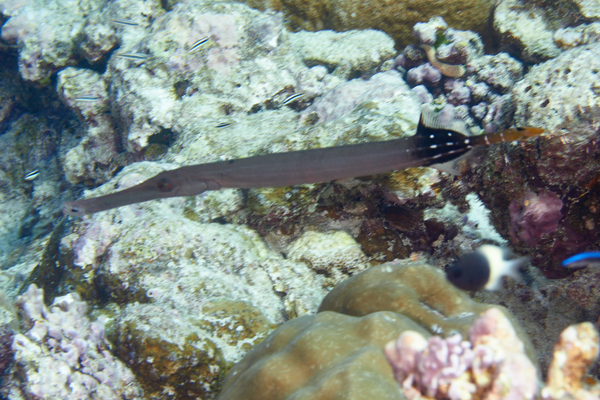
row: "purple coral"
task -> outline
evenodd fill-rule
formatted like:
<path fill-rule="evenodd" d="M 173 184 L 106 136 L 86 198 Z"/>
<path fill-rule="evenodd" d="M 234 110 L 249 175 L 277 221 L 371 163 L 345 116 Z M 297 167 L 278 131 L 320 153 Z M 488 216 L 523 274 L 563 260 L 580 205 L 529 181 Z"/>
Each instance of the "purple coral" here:
<path fill-rule="evenodd" d="M 9 324 L 2 324 L 0 327 L 0 380 L 13 360 L 13 351 L 11 346 L 12 344 L 14 334 L 13 330 Z"/>
<path fill-rule="evenodd" d="M 127 398 L 132 399 L 141 398 L 142 393 L 133 376 L 126 366 L 112 356 L 108 350 L 108 344 L 104 336 L 104 325 L 99 322 L 90 322 L 86 316 L 86 305 L 76 293 L 56 298 L 50 310 L 43 304 L 43 291 L 32 284 L 25 293 L 16 300 L 23 312 L 25 325 L 30 328 L 26 333 L 15 335 L 12 347 L 15 354 L 16 369 L 20 373 L 13 375 L 11 384 L 27 398 L 44 398 L 77 399 L 92 398 L 115 399 Z"/>
<path fill-rule="evenodd" d="M 469 341 L 463 341 L 459 333 L 444 339 L 436 335 L 426 340 L 418 332 L 406 331 L 398 339 L 387 344 L 385 348 L 385 354 L 407 398 L 418 399 L 424 396 L 440 399 L 463 400 L 471 399 L 475 393 L 483 394 L 483 398 L 512 400 L 533 399 L 537 390 L 537 371 L 524 352 L 524 346 L 517 336 L 513 327 L 499 309 L 491 308 L 480 316 L 469 330 Z"/>
<path fill-rule="evenodd" d="M 512 240 L 516 242 L 522 241 L 531 246 L 537 245 L 544 235 L 554 232 L 558 227 L 558 223 L 563 216 L 561 210 L 563 203 L 561 199 L 553 192 L 546 191 L 539 194 L 528 192 L 520 199 L 516 199 L 511 202 L 509 208 L 511 223 L 509 232 Z"/>
<path fill-rule="evenodd" d="M 469 88 L 465 86 L 464 82 L 451 79 L 444 84 L 444 89 L 449 92 L 447 95 L 447 102 L 456 106 L 468 103 L 471 99 L 471 92 Z"/>
<path fill-rule="evenodd" d="M 441 72 L 437 69 L 433 67 L 430 63 L 427 63 L 411 69 L 407 72 L 407 80 L 409 84 L 414 85 L 419 85 L 425 83 L 427 83 L 435 85 L 441 80 L 442 76 Z"/>
<path fill-rule="evenodd" d="M 472 394 L 476 388 L 472 383 L 465 386 L 457 379 L 467 372 L 474 359 L 474 353 L 469 342 L 463 341 L 459 333 L 444 339 L 438 336 L 431 337 L 426 341 L 418 332 L 406 331 L 396 341 L 388 343 L 385 349 L 386 355 L 394 370 L 395 377 L 402 386 L 408 399 L 419 398 L 421 393 L 433 398 L 442 391 L 448 391 L 451 399 L 463 399 L 458 395 L 466 391 Z"/>
<path fill-rule="evenodd" d="M 449 28 L 441 18 L 437 17 L 426 23 L 417 23 L 413 29 L 413 34 L 421 43 L 433 46 L 436 42 L 435 51 L 437 60 L 442 63 L 454 65 L 464 65 L 466 73 L 455 80 L 443 75 L 430 64 L 415 54 L 424 53 L 416 46 L 407 46 L 394 62 L 395 67 L 403 72 L 406 71 L 406 81 L 412 86 L 424 85 L 435 99 L 442 99 L 455 106 L 465 106 L 465 121 L 469 127 L 479 122 L 486 133 L 493 133 L 506 128 L 511 124 L 515 109 L 514 100 L 510 94 L 510 90 L 523 75 L 523 64 L 504 53 L 493 55 L 483 55 L 483 44 L 477 33 Z M 426 97 L 420 88 L 416 93 L 422 102 Z"/>
<path fill-rule="evenodd" d="M 411 90 L 415 95 L 422 105 L 423 104 L 428 104 L 432 102 L 433 100 L 433 95 L 428 91 L 424 85 L 418 85 L 411 89 Z"/>

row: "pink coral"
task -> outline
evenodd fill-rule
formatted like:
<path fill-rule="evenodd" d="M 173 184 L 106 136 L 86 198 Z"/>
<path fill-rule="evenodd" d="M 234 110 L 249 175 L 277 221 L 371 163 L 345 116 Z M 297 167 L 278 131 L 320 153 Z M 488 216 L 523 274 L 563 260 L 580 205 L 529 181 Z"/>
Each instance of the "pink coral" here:
<path fill-rule="evenodd" d="M 475 398 L 488 400 L 497 399 L 513 400 L 533 399 L 537 390 L 537 371 L 525 353 L 524 347 L 511 324 L 499 309 L 491 308 L 481 315 L 469 330 L 469 341 L 462 341 L 461 335 L 456 334 L 444 339 L 438 336 L 431 337 L 426 341 L 418 332 L 406 331 L 395 341 L 388 343 L 385 348 L 385 354 L 394 371 L 394 375 L 409 399 L 418 399 L 424 396 L 441 399 L 464 400 Z"/>
<path fill-rule="evenodd" d="M 411 69 L 407 72 L 407 81 L 412 85 L 418 85 L 424 83 L 437 84 L 441 80 L 442 76 L 439 70 L 435 68 L 429 63 L 424 64 L 419 66 Z"/>
<path fill-rule="evenodd" d="M 511 219 L 510 236 L 516 243 L 520 239 L 528 245 L 533 246 L 537 245 L 544 235 L 554 232 L 558 227 L 558 223 L 563 216 L 560 209 L 563 207 L 563 202 L 556 194 L 547 191 L 539 194 L 528 192 L 520 199 L 514 200 L 510 203 L 509 210 Z"/>

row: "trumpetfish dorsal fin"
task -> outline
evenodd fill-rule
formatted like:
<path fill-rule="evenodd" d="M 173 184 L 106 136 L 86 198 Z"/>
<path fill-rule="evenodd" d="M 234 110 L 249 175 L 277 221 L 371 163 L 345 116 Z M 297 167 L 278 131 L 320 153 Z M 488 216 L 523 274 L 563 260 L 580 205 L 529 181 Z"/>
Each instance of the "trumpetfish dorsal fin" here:
<path fill-rule="evenodd" d="M 442 111 L 437 113 L 428 105 L 423 106 L 419 123 L 428 128 L 448 131 L 448 130 L 460 133 L 466 136 L 469 136 L 469 132 L 464 121 L 460 119 L 454 118 L 453 113 L 449 113 Z"/>

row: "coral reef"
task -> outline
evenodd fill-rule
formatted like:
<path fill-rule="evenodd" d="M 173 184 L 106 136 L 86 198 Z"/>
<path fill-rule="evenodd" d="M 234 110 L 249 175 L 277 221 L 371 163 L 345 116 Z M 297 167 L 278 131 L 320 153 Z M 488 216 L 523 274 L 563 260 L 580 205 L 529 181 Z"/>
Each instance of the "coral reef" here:
<path fill-rule="evenodd" d="M 289 398 L 333 399 L 341 397 L 358 399 L 381 398 L 404 399 L 395 382 L 392 368 L 387 364 L 384 349 L 386 343 L 397 338 L 399 334 L 408 330 L 426 337 L 434 333 L 445 334 L 460 332 L 466 334 L 475 317 L 489 307 L 472 301 L 467 296 L 450 285 L 439 271 L 426 265 L 390 263 L 374 267 L 349 279 L 337 287 L 324 299 L 318 314 L 294 319 L 281 326 L 259 345 L 254 347 L 229 373 L 218 399 Z M 487 341 L 488 329 L 493 328 L 505 335 L 512 334 L 506 341 L 520 349 L 520 355 L 526 359 L 523 344 L 517 339 L 509 321 L 494 314 L 494 320 L 475 324 L 471 329 L 478 340 Z M 517 353 L 514 359 L 522 360 Z"/>
<path fill-rule="evenodd" d="M 178 163 L 211 161 L 218 157 L 224 158 L 246 156 L 253 153 L 306 147 L 311 140 L 300 140 L 301 134 L 290 140 L 290 134 L 298 129 L 294 111 L 300 111 L 344 79 L 374 72 L 381 63 L 394 55 L 393 41 L 383 33 L 375 31 L 289 33 L 283 27 L 281 15 L 263 14 L 238 3 L 187 3 L 176 4 L 168 13 L 155 13 L 156 20 L 150 25 L 133 15 L 124 27 L 112 22 L 114 33 L 120 44 L 119 51 L 107 53 L 106 70 L 101 73 L 69 67 L 59 73 L 59 92 L 64 103 L 77 113 L 86 126 L 86 132 L 79 145 L 71 149 L 65 158 L 65 173 L 71 183 L 90 182 L 101 183 L 134 159 L 154 160 L 160 157 Z M 101 32 L 110 21 L 91 19 L 86 27 L 92 37 L 94 26 Z M 289 104 L 284 101 L 294 92 L 303 96 L 297 101 Z M 116 19 L 114 8 L 124 6 L 112 3 L 106 13 Z M 240 146 L 233 136 L 240 136 L 247 146 Z M 327 138 L 325 134 L 314 132 L 313 136 Z M 119 154 L 124 148 L 127 154 Z"/>
<path fill-rule="evenodd" d="M 315 32 L 300 31 L 290 35 L 290 44 L 296 49 L 306 65 L 310 66 L 317 65 L 324 65 L 337 76 L 345 79 L 356 73 L 369 74 L 384 61 L 394 56 L 395 52 L 393 40 L 382 32 L 374 30 L 367 30 L 344 32 L 339 33 L 327 30 Z M 353 48 L 352 52 L 348 52 L 348 48 Z"/>
<path fill-rule="evenodd" d="M 372 104 L 374 106 L 380 103 L 391 103 L 403 109 L 403 120 L 417 120 L 420 113 L 420 108 L 403 79 L 396 71 L 387 71 L 373 75 L 369 80 L 354 79 L 340 84 L 322 96 L 302 112 L 301 119 L 309 119 L 314 112 L 321 123 L 329 122 L 349 116 L 351 112 L 357 112 L 356 108 L 361 105 L 365 108 Z M 412 128 L 406 122 L 399 120 L 404 123 L 401 129 L 407 131 Z"/>
<path fill-rule="evenodd" d="M 85 1 L 57 4 L 43 0 L 0 0 L 3 26 L 0 51 L 19 57 L 22 77 L 57 94 L 35 98 L 38 112 L 23 116 L 23 92 L 1 82 L 19 82 L 14 70 L 0 80 L 0 145 L 4 151 L 0 157 L 0 284 L 12 297 L 32 281 L 43 286 L 51 308 L 42 308 L 39 326 L 19 335 L 16 368 L 6 370 L 13 396 L 37 394 L 42 381 L 26 351 L 44 352 L 44 362 L 70 363 L 80 344 L 64 333 L 61 344 L 54 336 L 36 342 L 36 329 L 54 324 L 58 318 L 81 320 L 80 339 L 93 340 L 86 330 L 104 320 L 112 350 L 102 338 L 83 355 L 105 363 L 117 356 L 137 377 L 131 395 L 152 398 L 215 398 L 230 367 L 254 347 L 250 360 L 272 343 L 275 359 L 268 372 L 297 357 L 282 347 L 299 330 L 301 345 L 317 334 L 328 338 L 308 352 L 316 364 L 339 346 L 348 352 L 327 364 L 322 389 L 347 378 L 346 391 L 357 396 L 402 398 L 383 353 L 383 345 L 405 329 L 445 336 L 455 331 L 466 337 L 474 317 L 488 308 L 447 287 L 442 274 L 412 265 L 367 267 L 402 257 L 442 267 L 481 242 L 508 243 L 519 253 L 531 254 L 550 277 L 564 273 L 557 265 L 566 255 L 595 246 L 598 209 L 597 87 L 598 31 L 595 11 L 587 1 L 550 4 L 498 1 L 495 18 L 497 38 L 504 52 L 484 56 L 482 39 L 475 33 L 452 28 L 479 30 L 488 20 L 491 2 L 428 4 L 418 16 L 409 11 L 398 17 L 408 3 L 305 2 L 267 3 L 285 13 L 260 12 L 240 3 L 213 1 Z M 52 228 L 56 210 L 70 193 L 63 177 L 78 191 L 107 182 L 83 196 L 108 193 L 177 166 L 276 152 L 398 138 L 415 131 L 421 104 L 431 102 L 445 113 L 463 118 L 473 133 L 497 131 L 513 124 L 539 126 L 550 132 L 534 142 L 499 146 L 476 156 L 483 166 L 460 181 L 431 169 L 412 169 L 372 178 L 294 187 L 218 191 L 200 196 L 139 204 L 99 214 Z M 533 287 L 507 280 L 504 291 L 476 295 L 507 306 L 519 317 L 539 351 L 542 372 L 549 366 L 554 341 L 565 326 L 582 320 L 598 321 L 598 271 L 583 270 L 564 280 L 550 283 L 537 275 Z M 0 364 L 12 362 L 13 350 L 5 345 L 14 332 L 7 327 L 0 334 Z M 460 77 L 443 76 L 436 61 L 465 68 Z M 80 298 L 65 294 L 75 290 L 91 305 L 96 322 L 87 321 Z M 462 348 L 456 336 L 432 341 L 453 352 Z M 297 368 L 278 383 L 292 391 L 298 383 Z M 394 44 L 412 43 L 411 30 L 417 41 L 394 59 Z M 318 399 L 320 389 L 304 387 L 296 395 Z M 345 30 L 290 33 L 285 27 Z M 290 319 L 273 339 L 257 345 L 278 325 Z M 549 396 L 562 397 L 562 382 L 555 379 Z M 531 18 L 537 33 L 512 23 Z M 432 46 L 436 57 L 428 59 L 419 44 Z M 364 371 L 374 371 L 375 380 L 364 385 Z M 337 285 L 321 305 L 322 312 L 313 316 L 325 293 Z M 24 181 L 25 175 L 37 169 L 40 177 Z M 353 337 L 341 345 L 339 337 L 351 331 Z M 535 67 L 523 64 L 556 57 Z M 70 388 L 57 385 L 54 389 L 63 396 Z M 367 269 L 344 284 L 339 281 Z M 379 393 L 367 391 L 380 382 Z M 259 376 L 256 386 L 271 378 Z M 243 366 L 231 374 L 244 375 Z M 227 383 L 223 396 L 235 385 Z"/>
<path fill-rule="evenodd" d="M 528 342 L 505 312 L 498 308 L 475 303 L 443 281 L 438 281 L 439 271 L 424 265 L 384 264 L 359 274 L 340 285 L 326 298 L 317 315 L 298 318 L 284 324 L 251 351 L 229 372 L 218 399 L 259 398 L 299 398 L 326 399 L 339 397 L 409 399 L 431 398 L 442 399 L 537 399 L 540 378 Z M 544 399 L 593 398 L 598 395 L 600 385 L 588 381 L 585 374 L 598 355 L 598 334 L 589 322 L 566 328 L 556 346 L 547 381 L 541 392 Z M 451 304 L 479 308 L 467 318 L 470 322 L 458 329 L 450 327 L 453 319 L 466 317 L 469 313 L 439 309 L 438 295 L 447 299 L 453 290 L 458 297 L 449 300 Z M 412 292 L 412 300 L 401 294 L 401 300 L 394 304 L 395 298 L 385 296 L 389 288 L 381 284 L 388 283 L 414 285 L 415 281 L 432 283 L 419 292 Z M 432 324 L 422 316 L 429 313 L 444 317 L 440 325 Z M 387 369 L 380 364 L 383 358 L 391 364 Z M 393 378 L 399 382 L 394 392 Z M 337 310 L 332 310 L 331 304 L 336 304 Z M 353 316 L 346 315 L 343 310 L 349 311 Z M 384 296 L 379 299 L 376 290 Z M 462 341 L 463 334 L 469 339 Z M 430 336 L 437 333 L 444 336 Z"/>
<path fill-rule="evenodd" d="M 564 50 L 586 44 L 589 44 L 600 41 L 600 22 L 596 22 L 589 24 L 583 24 L 576 27 L 570 27 L 558 29 L 555 33 L 553 39 L 556 45 L 563 50 Z"/>
<path fill-rule="evenodd" d="M 64 163 L 65 163 L 66 179 L 75 184 L 86 179 L 92 179 L 99 182 L 107 181 L 121 165 L 112 161 L 118 153 L 119 145 L 119 137 L 115 131 L 114 122 L 109 113 L 109 100 L 106 85 L 101 75 L 90 70 L 69 67 L 58 73 L 57 91 L 65 105 L 74 111 L 87 128 L 87 131 L 76 147 L 70 149 L 65 156 Z M 109 166 L 108 168 L 97 168 L 98 165 Z"/>
<path fill-rule="evenodd" d="M 534 399 L 538 389 L 538 379 L 536 368 L 524 352 L 524 347 L 511 324 L 499 309 L 491 308 L 475 320 L 469 331 L 468 341 L 463 341 L 461 334 L 455 334 L 444 339 L 439 336 L 433 336 L 427 339 L 415 331 L 404 331 L 399 338 L 386 344 L 385 349 L 386 358 L 393 368 L 395 377 L 408 399 L 433 398 L 458 400 L 481 399 Z"/>
<path fill-rule="evenodd" d="M 117 399 L 122 398 L 143 399 L 143 394 L 130 370 L 122 363 L 111 355 L 104 333 L 104 326 L 100 321 L 90 322 L 86 316 L 86 305 L 76 293 L 56 298 L 49 310 L 43 303 L 43 291 L 32 284 L 17 301 L 22 311 L 27 332 L 14 335 L 13 348 L 16 365 L 8 383 L 3 386 L 4 395 L 21 396 L 28 399 L 39 398 L 60 398 Z"/>
<path fill-rule="evenodd" d="M 115 344 L 115 354 L 128 363 L 147 393 L 157 397 L 165 389 L 178 398 L 210 397 L 215 395 L 231 363 L 238 361 L 249 348 L 285 319 L 315 311 L 325 292 L 323 277 L 302 261 L 287 260 L 280 254 L 268 248 L 256 232 L 244 226 L 194 221 L 194 212 L 185 209 L 186 198 L 176 205 L 151 206 L 151 215 L 141 209 L 119 209 L 118 224 L 113 223 L 113 216 L 99 215 L 81 225 L 79 231 L 64 238 L 62 252 L 70 254 L 74 264 L 65 281 L 92 298 L 99 295 L 119 309 L 107 328 L 109 337 Z M 298 248 L 294 253 L 298 260 L 321 258 L 313 248 Z M 336 261 L 336 265 L 351 271 L 357 267 L 355 257 Z M 130 179 L 143 176 L 132 167 L 124 169 L 124 175 L 130 174 Z M 355 245 L 354 254 L 361 260 L 360 249 Z M 168 212 L 172 216 L 167 219 L 156 217 Z M 151 167 L 145 173 L 158 172 Z M 211 207 L 209 203 L 196 209 Z"/>
<path fill-rule="evenodd" d="M 597 5 L 594 1 L 582 0 L 563 2 L 531 2 L 520 0 L 501 0 L 496 3 L 494 8 L 493 23 L 496 39 L 501 50 L 509 53 L 526 63 L 538 63 L 559 56 L 564 49 L 596 41 L 598 36 L 597 22 L 600 18 Z"/>
<path fill-rule="evenodd" d="M 343 231 L 339 231 L 328 233 L 323 233 L 312 231 L 307 231 L 300 236 L 297 240 L 293 241 L 287 249 L 287 257 L 293 261 L 301 261 L 305 262 L 314 270 L 326 277 L 326 282 L 333 286 L 347 277 L 362 271 L 368 267 L 367 259 L 360 246 L 349 234 Z"/>
<path fill-rule="evenodd" d="M 36 81 L 47 78 L 58 69 L 65 66 L 74 64 L 77 58 L 74 37 L 81 32 L 85 24 L 85 13 L 99 12 L 101 2 L 93 1 L 60 3 L 52 2 L 21 2 L 2 1 L 0 5 L 0 12 L 5 16 L 10 17 L 2 27 L 1 39 L 19 46 L 19 68 L 21 75 L 25 80 Z"/>
<path fill-rule="evenodd" d="M 77 126 L 76 120 L 70 116 L 61 115 L 61 110 L 50 103 L 42 112 L 19 112 L 10 123 L 9 127 L 0 137 L 0 146 L 3 150 L 0 154 L 0 222 L 0 263 L 5 269 L 21 262 L 21 257 L 29 251 L 38 247 L 41 242 L 31 243 L 51 232 L 59 205 L 70 197 L 61 175 L 60 152 L 71 143 L 68 138 L 61 139 L 59 133 L 63 124 L 73 123 Z M 30 180 L 24 179 L 31 172 L 38 176 Z M 67 135 L 73 132 L 67 127 L 61 130 Z M 11 291 L 15 288 L 3 286 L 3 290 Z"/>
<path fill-rule="evenodd" d="M 149 18 L 158 16 L 163 12 L 158 1 L 116 1 L 108 3 L 94 0 L 62 2 L 58 3 L 51 1 L 17 1 L 5 0 L 0 3 L 0 13 L 9 19 L 2 27 L 1 36 L 3 40 L 17 45 L 19 49 L 19 69 L 23 78 L 29 81 L 37 81 L 43 84 L 49 83 L 48 79 L 51 74 L 66 66 L 77 64 L 83 58 L 93 64 L 103 61 L 103 57 L 116 47 L 117 43 L 128 36 L 126 32 L 136 31 L 137 40 L 141 39 L 144 28 Z M 114 21 L 131 18 L 132 23 L 127 30 L 120 29 Z"/>
<path fill-rule="evenodd" d="M 535 257 L 533 264 L 539 266 L 548 277 L 562 277 L 567 273 L 560 265 L 560 261 L 584 249 L 591 249 L 597 238 L 598 210 L 600 206 L 597 201 L 599 168 L 595 160 L 600 151 L 596 138 L 600 115 L 600 106 L 597 101 L 600 44 L 594 43 L 564 51 L 560 56 L 534 67 L 510 92 L 515 106 L 515 125 L 542 126 L 548 133 L 532 143 L 523 143 L 519 146 L 491 148 L 488 162 L 472 176 L 476 181 L 481 199 L 488 208 L 496 210 L 492 217 L 494 225 L 502 235 L 511 235 L 516 250 Z"/>
<path fill-rule="evenodd" d="M 435 47 L 438 61 L 457 66 L 464 64 L 467 66 L 465 74 L 455 78 L 445 76 L 424 57 L 422 51 L 413 46 L 407 46 L 395 60 L 394 65 L 399 71 L 406 71 L 406 80 L 413 87 L 413 91 L 422 103 L 429 103 L 433 100 L 438 107 L 448 106 L 448 113 L 452 110 L 463 119 L 474 132 L 481 132 L 482 127 L 485 132 L 489 133 L 506 128 L 510 125 L 514 111 L 514 106 L 509 92 L 517 81 L 523 77 L 523 65 L 504 52 L 492 56 L 483 54 L 483 45 L 479 36 L 472 32 L 451 29 L 442 18 L 436 17 L 425 23 L 416 24 L 413 33 L 420 43 Z"/>
<path fill-rule="evenodd" d="M 350 1 L 335 0 L 287 1 L 271 0 L 267 1 L 257 0 L 247 0 L 246 3 L 253 7 L 263 10 L 268 9 L 283 11 L 290 20 L 291 27 L 312 31 L 326 29 L 333 29 L 337 31 L 345 31 L 353 29 L 377 29 L 385 32 L 401 45 L 405 45 L 411 42 L 411 30 L 414 24 L 435 16 L 441 16 L 447 20 L 450 25 L 479 32 L 484 32 L 486 22 L 491 12 L 493 3 L 483 0 L 470 0 L 466 2 L 449 1 L 442 4 L 423 1 L 414 2 L 404 0 L 391 3 L 384 1 L 363 2 L 354 0 Z"/>
<path fill-rule="evenodd" d="M 0 382 L 2 380 L 9 367 L 13 361 L 14 353 L 12 346 L 15 331 L 18 327 L 18 320 L 15 308 L 14 307 L 7 296 L 3 291 L 0 291 Z"/>
<path fill-rule="evenodd" d="M 430 398 L 463 400 L 474 399 L 529 399 L 538 398 L 538 377 L 536 369 L 524 352 L 524 348 L 510 323 L 497 308 L 491 308 L 483 313 L 470 328 L 468 341 L 463 341 L 459 333 L 444 339 L 439 336 L 432 336 L 427 339 L 418 332 L 405 330 L 398 339 L 388 343 L 385 348 L 385 354 L 394 371 L 395 377 L 408 399 Z M 541 388 L 541 398 L 545 400 L 574 399 L 593 399 L 600 395 L 600 384 L 587 377 L 588 369 L 598 359 L 598 333 L 590 322 L 570 326 L 562 332 L 554 349 L 553 360 L 549 370 L 546 385 Z"/>
<path fill-rule="evenodd" d="M 544 9 L 531 3 L 520 0 L 500 0 L 494 7 L 494 29 L 499 37 L 501 47 L 505 50 L 526 62 L 540 62 L 560 55 L 560 50 L 553 42 L 553 32 Z"/>

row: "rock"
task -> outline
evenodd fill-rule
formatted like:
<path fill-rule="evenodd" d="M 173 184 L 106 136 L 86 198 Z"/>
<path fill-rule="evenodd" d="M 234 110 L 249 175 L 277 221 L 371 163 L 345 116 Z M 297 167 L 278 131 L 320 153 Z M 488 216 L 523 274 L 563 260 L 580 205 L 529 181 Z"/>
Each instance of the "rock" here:
<path fill-rule="evenodd" d="M 441 5 L 439 3 L 400 1 L 391 3 L 384 1 L 373 1 L 367 2 L 352 0 L 329 0 L 325 1 L 317 0 L 308 1 L 302 0 L 284 2 L 276 0 L 265 1 L 259 0 L 248 0 L 247 4 L 260 10 L 271 9 L 284 12 L 289 19 L 292 27 L 313 31 L 327 29 L 333 29 L 337 31 L 345 31 L 353 29 L 377 29 L 387 33 L 402 47 L 412 42 L 412 28 L 415 23 L 425 21 L 435 16 L 442 16 L 448 24 L 458 29 L 471 30 L 483 33 L 494 3 L 487 0 L 471 0 L 467 2 L 446 2 Z"/>

